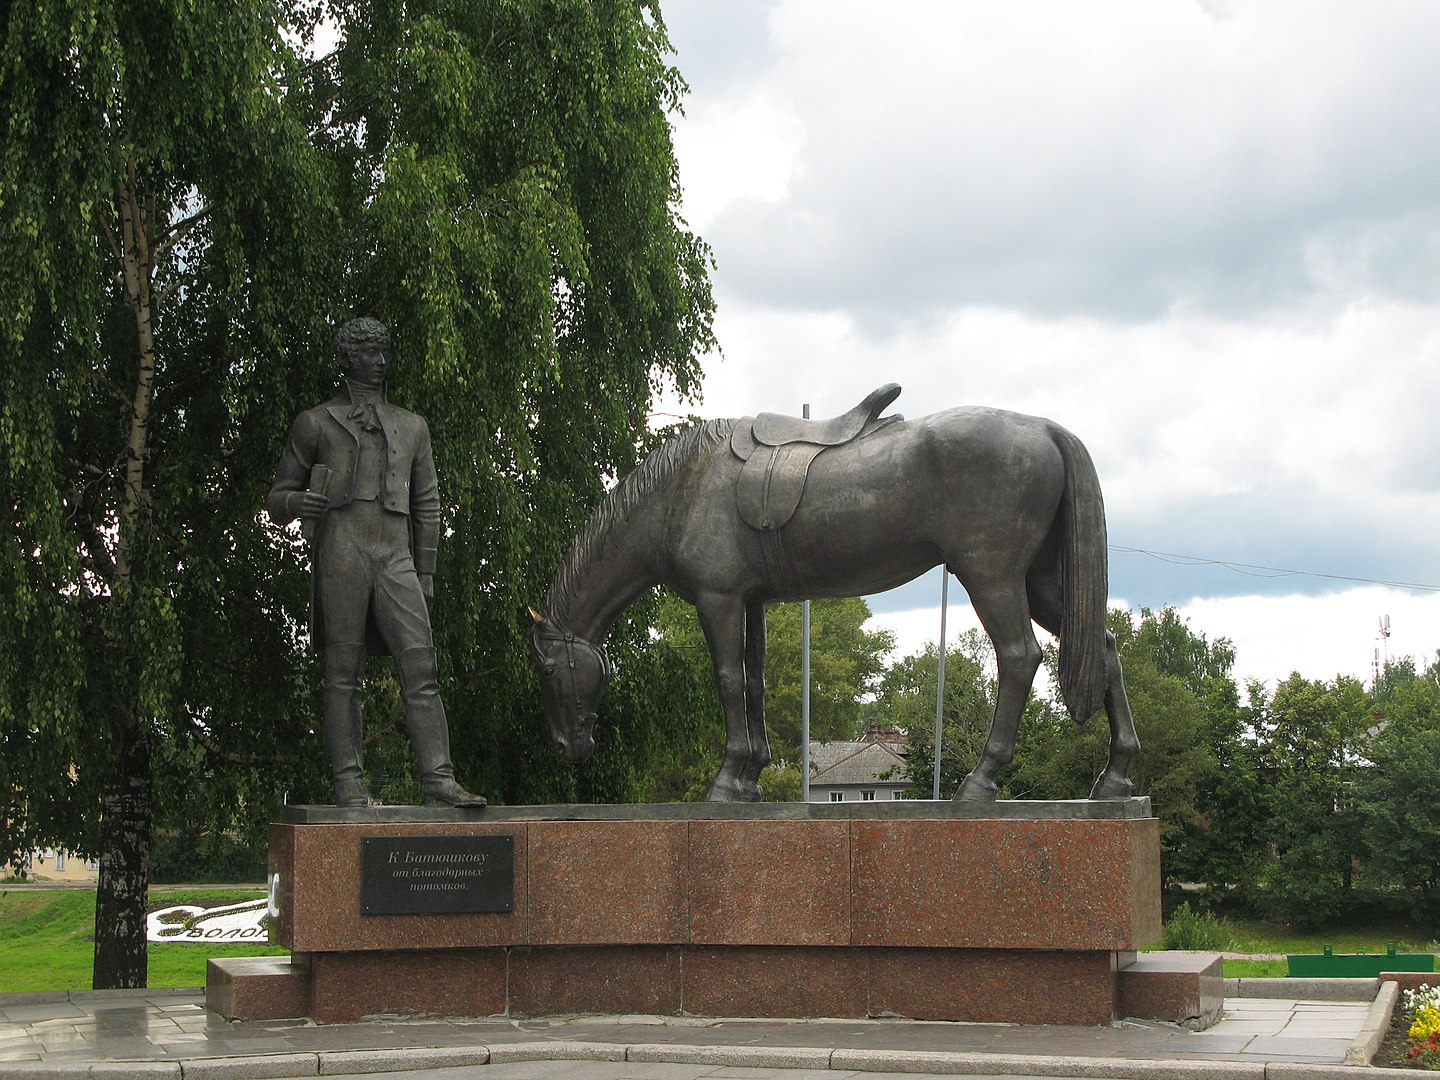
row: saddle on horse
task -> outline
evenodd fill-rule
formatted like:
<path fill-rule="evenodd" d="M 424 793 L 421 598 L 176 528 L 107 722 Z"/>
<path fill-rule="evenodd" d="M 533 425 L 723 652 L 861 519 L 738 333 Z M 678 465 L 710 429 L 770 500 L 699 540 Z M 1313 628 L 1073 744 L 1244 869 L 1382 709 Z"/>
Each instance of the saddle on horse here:
<path fill-rule="evenodd" d="M 792 518 L 801 500 L 810 466 L 820 453 L 865 437 L 904 418 L 898 414 L 884 417 L 878 415 L 900 395 L 901 386 L 891 383 L 874 390 L 863 401 L 843 415 L 823 420 L 811 420 L 771 413 L 740 419 L 731 437 L 731 450 L 743 463 L 736 485 L 737 506 L 742 520 L 761 532 L 777 532 Z"/>

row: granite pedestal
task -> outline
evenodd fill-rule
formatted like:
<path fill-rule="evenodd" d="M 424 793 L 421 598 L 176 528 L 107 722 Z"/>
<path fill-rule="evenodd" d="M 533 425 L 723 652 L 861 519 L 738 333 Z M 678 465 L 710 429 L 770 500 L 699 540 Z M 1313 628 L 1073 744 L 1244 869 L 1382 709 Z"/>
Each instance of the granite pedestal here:
<path fill-rule="evenodd" d="M 511 807 L 473 811 L 379 808 L 287 807 L 271 831 L 272 939 L 294 951 L 290 963 L 211 960 L 206 1004 L 231 1019 L 273 1019 L 294 1014 L 339 1023 L 377 1014 L 526 1017 L 581 1013 L 778 1017 L 902 1016 L 919 1019 L 1102 1025 L 1124 1014 L 1124 1001 L 1157 1002 L 1161 1011 L 1200 1002 L 1201 987 L 1176 988 L 1177 971 L 1161 965 L 1168 991 L 1147 996 L 1134 953 L 1160 934 L 1159 830 L 1146 798 L 1107 802 L 749 804 Z M 489 896 L 480 909 L 434 913 L 435 897 L 418 891 L 411 910 L 375 915 L 374 858 L 379 846 L 393 863 L 437 847 L 452 852 L 504 850 L 507 862 L 492 885 L 508 886 L 508 901 Z M 481 873 L 434 856 L 424 880 L 457 881 Z"/>

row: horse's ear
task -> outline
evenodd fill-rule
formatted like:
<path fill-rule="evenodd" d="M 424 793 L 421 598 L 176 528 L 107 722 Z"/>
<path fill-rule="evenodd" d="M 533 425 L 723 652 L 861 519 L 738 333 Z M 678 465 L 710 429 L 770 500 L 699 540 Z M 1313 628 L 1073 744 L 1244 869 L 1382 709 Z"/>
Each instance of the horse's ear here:
<path fill-rule="evenodd" d="M 527 609 L 534 622 L 541 625 L 547 621 L 545 616 L 532 607 L 528 607 Z"/>

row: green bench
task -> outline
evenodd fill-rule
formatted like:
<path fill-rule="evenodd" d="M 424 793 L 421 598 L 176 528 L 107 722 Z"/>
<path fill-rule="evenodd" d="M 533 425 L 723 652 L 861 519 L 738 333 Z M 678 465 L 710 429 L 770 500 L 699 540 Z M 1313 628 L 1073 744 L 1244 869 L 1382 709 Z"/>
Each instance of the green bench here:
<path fill-rule="evenodd" d="M 1289 977 L 1322 978 L 1373 978 L 1388 971 L 1429 972 L 1434 971 L 1435 954 L 1425 953 L 1397 953 L 1396 943 L 1388 943 L 1386 954 L 1335 954 L 1331 945 L 1325 945 L 1323 954 L 1291 954 L 1287 956 Z"/>

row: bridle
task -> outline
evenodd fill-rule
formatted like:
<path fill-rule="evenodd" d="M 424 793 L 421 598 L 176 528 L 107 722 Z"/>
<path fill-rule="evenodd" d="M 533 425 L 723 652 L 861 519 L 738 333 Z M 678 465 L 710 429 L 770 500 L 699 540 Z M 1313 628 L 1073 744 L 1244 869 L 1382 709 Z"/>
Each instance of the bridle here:
<path fill-rule="evenodd" d="M 603 693 L 608 683 L 611 672 L 608 658 L 602 649 L 587 640 L 578 637 L 571 631 L 555 626 L 548 621 L 536 624 L 536 634 L 539 639 L 547 641 L 562 641 L 565 646 L 566 669 L 568 681 L 568 696 L 573 701 L 576 713 L 583 725 L 587 721 L 593 724 L 594 712 L 585 710 L 585 704 L 579 692 L 577 674 L 577 649 L 589 652 L 595 660 L 601 677 L 595 692 L 596 699 Z M 540 654 L 542 661 L 548 658 Z"/>

